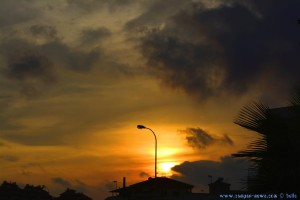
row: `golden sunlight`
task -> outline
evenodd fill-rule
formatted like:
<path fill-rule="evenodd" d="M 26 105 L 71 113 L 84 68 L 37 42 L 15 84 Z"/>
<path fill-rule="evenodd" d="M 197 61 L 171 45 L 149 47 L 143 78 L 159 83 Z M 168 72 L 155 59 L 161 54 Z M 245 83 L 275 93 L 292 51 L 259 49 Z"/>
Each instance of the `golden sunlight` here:
<path fill-rule="evenodd" d="M 178 164 L 177 162 L 162 162 L 164 163 L 160 163 L 158 169 L 159 167 L 158 171 L 159 170 L 158 172 L 160 176 L 167 176 L 165 177 L 171 176 L 173 175 L 172 170 L 171 168 Z"/>

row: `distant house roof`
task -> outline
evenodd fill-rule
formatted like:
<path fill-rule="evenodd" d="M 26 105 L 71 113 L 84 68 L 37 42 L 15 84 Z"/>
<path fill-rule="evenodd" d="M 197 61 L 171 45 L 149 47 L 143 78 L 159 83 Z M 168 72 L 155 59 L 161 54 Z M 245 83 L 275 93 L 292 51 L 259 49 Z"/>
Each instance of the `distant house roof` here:
<path fill-rule="evenodd" d="M 223 178 L 219 178 L 214 182 L 207 185 L 212 186 L 217 186 L 215 185 L 220 186 L 218 185 L 230 186 L 231 184 L 224 182 L 224 179 Z"/>
<path fill-rule="evenodd" d="M 219 194 L 225 192 L 229 192 L 230 190 L 230 184 L 225 182 L 224 183 L 224 179 L 220 177 L 221 178 L 219 178 L 213 183 L 209 184 L 209 193 L 212 194 Z"/>
<path fill-rule="evenodd" d="M 161 188 L 168 189 L 179 189 L 192 190 L 192 189 L 194 186 L 183 182 L 177 181 L 176 180 L 164 177 L 158 177 L 156 178 L 149 178 L 148 180 L 144 181 L 131 185 L 130 186 L 125 189 L 127 189 L 131 191 L 145 190 L 145 189 L 149 190 L 153 190 Z M 123 191 L 123 187 L 119 189 L 110 191 L 111 192 L 116 192 L 118 193 Z"/>
<path fill-rule="evenodd" d="M 145 181 L 131 185 L 130 187 L 133 188 L 140 189 L 138 188 L 157 187 L 162 187 L 176 189 L 191 189 L 195 186 L 189 184 L 174 180 L 175 179 L 172 179 L 164 177 L 158 177 L 156 178 L 150 178 L 146 181 Z"/>

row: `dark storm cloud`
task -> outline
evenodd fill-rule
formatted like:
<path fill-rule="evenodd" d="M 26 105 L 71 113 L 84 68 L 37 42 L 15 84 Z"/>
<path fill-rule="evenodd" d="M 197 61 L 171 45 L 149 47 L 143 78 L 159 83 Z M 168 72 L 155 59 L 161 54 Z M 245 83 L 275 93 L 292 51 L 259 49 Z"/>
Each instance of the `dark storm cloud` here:
<path fill-rule="evenodd" d="M 11 77 L 18 76 L 24 79 L 29 76 L 39 77 L 44 80 L 54 80 L 55 75 L 51 71 L 52 65 L 58 66 L 62 66 L 68 69 L 78 71 L 89 71 L 100 58 L 100 48 L 96 47 L 90 50 L 86 50 L 86 51 L 70 47 L 57 37 L 56 29 L 50 26 L 45 26 L 35 25 L 30 28 L 32 34 L 47 39 L 44 44 L 36 44 L 33 42 L 18 38 L 11 38 L 2 40 L 0 44 L 1 49 L 0 52 L 4 57 L 7 62 L 7 68 Z M 17 73 L 14 75 L 15 69 Z"/>
<path fill-rule="evenodd" d="M 101 27 L 97 29 L 86 29 L 82 31 L 81 36 L 82 43 L 86 43 L 90 44 L 94 42 L 96 42 L 100 39 L 102 39 L 110 35 L 111 35 L 111 33 L 107 28 Z"/>
<path fill-rule="evenodd" d="M 193 9 L 187 8 L 180 11 L 167 21 L 164 28 L 156 28 L 145 31 L 141 39 L 140 48 L 143 55 L 148 61 L 148 66 L 164 84 L 173 88 L 179 88 L 191 95 L 202 99 L 224 93 L 243 95 L 268 68 L 271 73 L 275 71 L 281 75 L 276 81 L 287 82 L 284 84 L 293 84 L 299 80 L 299 66 L 300 62 L 299 55 L 299 28 L 297 21 L 299 14 L 300 1 L 293 0 L 289 1 L 267 1 L 238 1 L 229 5 L 224 5 L 210 9 L 195 4 Z"/>
<path fill-rule="evenodd" d="M 226 157 L 222 157 L 220 162 L 214 161 L 206 160 L 191 162 L 187 161 L 179 165 L 173 167 L 172 170 L 181 174 L 182 175 L 173 175 L 172 179 L 173 178 L 193 184 L 197 185 L 201 185 L 207 188 L 207 184 L 209 184 L 211 180 L 208 176 L 211 175 L 214 181 L 219 177 L 224 177 L 225 181 L 231 183 L 231 189 L 242 189 L 245 185 L 242 184 L 246 182 L 247 170 L 250 164 L 249 162 L 245 160 L 237 159 L 227 156 Z"/>
<path fill-rule="evenodd" d="M 61 185 L 66 188 L 66 187 L 70 187 L 71 186 L 70 182 L 60 177 L 55 177 L 51 179 L 52 182 L 57 184 Z"/>
<path fill-rule="evenodd" d="M 52 68 L 53 66 L 52 62 L 48 58 L 48 57 L 44 55 L 37 52 L 25 51 L 19 51 L 18 54 L 8 55 L 7 60 L 7 65 L 4 71 L 5 76 L 9 79 L 17 83 L 22 94 L 28 96 L 32 96 L 38 93 L 42 90 L 55 82 L 56 82 L 54 73 Z"/>
<path fill-rule="evenodd" d="M 227 134 L 224 134 L 223 137 L 217 137 L 210 134 L 206 131 L 200 128 L 188 128 L 185 130 L 181 130 L 182 133 L 186 134 L 186 139 L 189 145 L 194 148 L 204 149 L 214 144 L 223 144 L 232 145 L 234 144 Z"/>
<path fill-rule="evenodd" d="M 19 90 L 21 94 L 31 98 L 37 96 L 46 91 L 57 82 L 57 77 L 52 60 L 46 53 L 41 52 L 37 46 L 25 40 L 20 39 L 16 38 L 2 40 L 0 44 L 0 54 L 4 61 L 4 65 L 0 66 L 4 76 L 8 82 L 6 84 L 10 84 L 11 90 Z M 13 86 L 12 83 L 15 85 L 17 86 Z"/>
<path fill-rule="evenodd" d="M 52 82 L 53 79 L 51 70 L 52 64 L 47 57 L 37 53 L 33 52 L 24 52 L 21 54 L 15 55 L 10 57 L 8 60 L 8 65 L 6 71 L 7 77 L 13 79 L 17 80 L 24 81 L 28 79 L 39 79 L 46 82 Z"/>

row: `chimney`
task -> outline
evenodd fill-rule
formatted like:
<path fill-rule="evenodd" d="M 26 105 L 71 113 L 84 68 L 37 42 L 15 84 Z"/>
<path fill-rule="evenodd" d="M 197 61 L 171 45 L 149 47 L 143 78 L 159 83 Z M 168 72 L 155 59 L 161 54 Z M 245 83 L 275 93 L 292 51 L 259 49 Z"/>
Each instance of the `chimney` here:
<path fill-rule="evenodd" d="M 125 189 L 126 185 L 126 177 L 123 177 L 123 189 Z"/>
<path fill-rule="evenodd" d="M 126 189 L 126 177 L 123 177 L 123 190 L 121 194 L 121 195 L 124 199 L 126 196 L 126 192 L 127 194 Z"/>

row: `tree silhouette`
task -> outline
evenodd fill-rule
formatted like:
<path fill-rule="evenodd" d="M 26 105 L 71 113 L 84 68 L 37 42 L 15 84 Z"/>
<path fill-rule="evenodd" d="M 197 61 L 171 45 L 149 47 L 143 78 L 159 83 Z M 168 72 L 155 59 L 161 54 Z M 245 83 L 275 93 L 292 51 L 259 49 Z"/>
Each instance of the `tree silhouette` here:
<path fill-rule="evenodd" d="M 246 106 L 241 110 L 235 122 L 237 124 L 245 128 L 256 132 L 259 134 L 259 138 L 251 143 L 247 148 L 233 155 L 234 156 L 247 158 L 253 161 L 253 165 L 249 170 L 252 175 L 248 177 L 247 185 L 250 192 L 296 192 L 300 191 L 300 153 L 299 149 L 300 143 L 300 90 L 296 89 L 291 101 L 291 106 L 287 107 L 272 109 L 261 103 L 253 103 Z"/>
<path fill-rule="evenodd" d="M 22 190 L 15 182 L 11 183 L 4 181 L 0 186 L 0 199 L 21 199 L 23 198 L 23 194 Z"/>
<path fill-rule="evenodd" d="M 92 199 L 82 193 L 75 192 L 77 191 L 72 189 L 67 188 L 66 191 L 61 194 L 60 195 L 57 199 L 60 200 L 92 200 Z"/>
<path fill-rule="evenodd" d="M 35 186 L 27 184 L 26 185 L 23 190 L 23 199 L 26 200 L 49 200 L 53 199 L 49 192 L 44 189 L 47 188 L 43 185 L 41 185 Z"/>
<path fill-rule="evenodd" d="M 14 181 L 13 183 L 5 181 L 0 186 L 0 199 L 7 200 L 56 200 L 54 199 L 61 200 L 92 200 L 91 198 L 75 190 L 67 188 L 65 192 L 61 193 L 59 197 L 52 197 L 46 189 L 46 186 L 42 185 L 35 186 L 33 185 L 26 184 L 26 185 L 22 190 Z"/>

